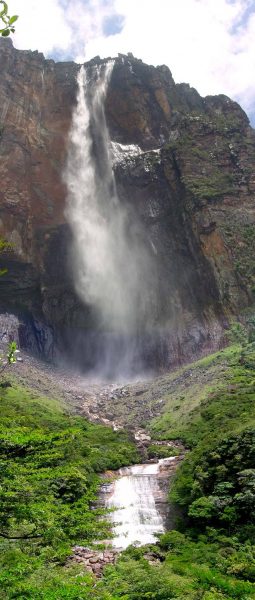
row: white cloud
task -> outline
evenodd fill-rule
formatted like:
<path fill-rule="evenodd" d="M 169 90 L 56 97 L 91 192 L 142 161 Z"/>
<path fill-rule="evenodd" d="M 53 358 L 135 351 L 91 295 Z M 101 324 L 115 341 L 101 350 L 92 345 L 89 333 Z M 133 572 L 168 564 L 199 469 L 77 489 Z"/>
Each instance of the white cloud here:
<path fill-rule="evenodd" d="M 66 10 L 62 7 L 64 0 L 45 0 L 41 2 L 37 0 L 9 0 L 10 12 L 20 14 L 14 41 L 16 47 L 38 49 L 49 56 L 59 49 L 80 62 L 99 54 L 103 57 L 131 51 L 136 56 L 151 64 L 168 64 L 176 81 L 185 81 L 196 87 L 202 95 L 220 93 L 224 93 L 239 100 L 247 111 L 255 110 L 255 17 L 253 0 L 182 0 L 102 0 L 65 0 Z M 104 18 L 113 14 L 122 14 L 125 18 L 123 29 L 120 33 L 106 37 L 103 33 Z"/>
<path fill-rule="evenodd" d="M 72 40 L 72 31 L 67 21 L 59 0 L 43 0 L 43 3 L 39 0 L 12 0 L 8 3 L 10 14 L 19 14 L 19 19 L 16 24 L 16 32 L 13 40 L 15 47 L 23 49 L 37 49 L 47 54 L 51 53 L 56 48 L 62 48 L 64 51 L 68 49 Z"/>
<path fill-rule="evenodd" d="M 16 26 L 16 32 L 13 38 L 16 48 L 38 50 L 43 52 L 47 56 L 52 56 L 57 51 L 64 55 L 70 55 L 75 61 L 80 53 L 82 59 L 84 55 L 84 45 L 93 39 L 97 39 L 102 35 L 104 18 L 109 14 L 109 11 L 114 12 L 113 0 L 108 0 L 107 3 L 101 0 L 23 0 L 11 0 L 9 3 L 9 14 L 19 14 L 19 19 Z"/>
<path fill-rule="evenodd" d="M 90 59 L 95 53 L 103 55 L 114 55 L 118 52 L 132 51 L 134 55 L 154 65 L 165 63 L 169 66 L 176 81 L 185 81 L 196 87 L 202 95 L 224 93 L 240 100 L 247 110 L 251 110 L 255 103 L 255 85 L 253 73 L 255 72 L 255 15 L 251 14 L 244 26 L 237 27 L 249 4 L 248 0 L 240 0 L 231 3 L 225 0 L 168 0 L 116 0 L 116 8 L 126 16 L 125 28 L 119 35 L 106 38 L 102 37 L 89 41 L 86 47 L 86 57 Z"/>

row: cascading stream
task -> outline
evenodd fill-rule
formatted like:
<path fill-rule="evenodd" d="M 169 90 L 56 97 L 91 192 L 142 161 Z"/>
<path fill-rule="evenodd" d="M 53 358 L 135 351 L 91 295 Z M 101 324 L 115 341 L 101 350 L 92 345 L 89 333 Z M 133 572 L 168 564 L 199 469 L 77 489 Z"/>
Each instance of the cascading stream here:
<path fill-rule="evenodd" d="M 138 366 L 137 339 L 146 322 L 153 288 L 150 257 L 137 223 L 120 203 L 116 191 L 115 181 L 111 162 L 110 143 L 104 112 L 104 103 L 109 79 L 114 65 L 113 60 L 98 66 L 81 67 L 77 79 L 78 87 L 77 104 L 74 110 L 69 140 L 68 158 L 65 176 L 68 191 L 66 216 L 73 233 L 72 265 L 74 270 L 76 291 L 84 304 L 91 306 L 97 317 L 98 330 L 108 334 L 108 345 L 104 361 L 115 365 L 115 370 L 128 372 L 132 370 L 131 363 Z M 101 369 L 104 365 L 95 365 Z"/>
<path fill-rule="evenodd" d="M 174 456 L 173 458 L 161 459 L 158 463 L 144 464 L 124 468 L 119 470 L 117 479 L 105 488 L 104 493 L 104 503 L 107 508 L 112 508 L 115 510 L 108 515 L 113 524 L 114 537 L 112 541 L 113 546 L 122 549 L 126 548 L 128 545 L 136 543 L 142 545 L 155 542 L 156 538 L 155 534 L 163 533 L 165 529 L 165 524 L 161 515 L 158 509 L 157 502 L 162 496 L 158 478 L 161 466 L 176 460 Z"/>

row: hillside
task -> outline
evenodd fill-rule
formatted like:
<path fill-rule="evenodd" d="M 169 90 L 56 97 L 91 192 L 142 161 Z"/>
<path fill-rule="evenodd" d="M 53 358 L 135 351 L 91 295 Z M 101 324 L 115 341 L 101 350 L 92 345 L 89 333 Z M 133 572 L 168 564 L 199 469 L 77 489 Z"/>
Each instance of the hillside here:
<path fill-rule="evenodd" d="M 151 383 L 144 400 L 139 394 L 132 397 L 136 410 L 157 395 L 161 407 L 157 417 L 147 422 L 154 440 L 182 439 L 188 450 L 171 487 L 171 502 L 176 502 L 183 513 L 177 525 L 178 532 L 168 532 L 162 536 L 158 545 L 139 549 L 131 548 L 122 553 L 116 566 L 106 567 L 103 579 L 96 581 L 80 567 L 64 566 L 73 544 L 88 544 L 105 536 L 107 528 L 98 518 L 98 511 L 88 510 L 95 497 L 98 470 L 113 469 L 137 460 L 137 453 L 123 432 L 113 433 L 111 429 L 91 424 L 73 414 L 73 407 L 40 396 L 38 392 L 30 392 L 12 382 L 12 387 L 1 389 L 1 447 L 2 461 L 1 524 L 2 537 L 1 548 L 2 563 L 0 598 L 56 599 L 62 598 L 112 600 L 119 597 L 128 600 L 183 598 L 213 600 L 237 598 L 247 600 L 255 597 L 254 576 L 255 566 L 254 525 L 254 403 L 255 399 L 254 360 L 254 344 L 243 341 L 243 346 L 237 344 Z M 117 414 L 123 401 L 115 400 Z M 137 391 L 137 384 L 133 384 L 133 392 Z M 122 419 L 130 419 L 122 413 Z"/>

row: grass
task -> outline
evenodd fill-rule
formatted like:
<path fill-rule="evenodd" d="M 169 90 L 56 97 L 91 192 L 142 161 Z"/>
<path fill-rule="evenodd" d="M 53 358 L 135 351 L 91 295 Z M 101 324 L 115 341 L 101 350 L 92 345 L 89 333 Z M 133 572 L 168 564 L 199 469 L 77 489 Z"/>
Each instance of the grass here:
<path fill-rule="evenodd" d="M 179 438 L 190 447 L 197 446 L 202 439 L 210 437 L 212 443 L 221 438 L 229 431 L 240 431 L 244 426 L 255 425 L 254 407 L 255 397 L 255 376 L 253 368 L 248 369 L 240 363 L 242 349 L 240 345 L 235 345 L 199 360 L 172 375 L 172 392 L 164 397 L 164 405 L 163 414 L 151 422 L 151 432 L 155 437 L 166 440 Z M 252 354 L 253 346 L 251 345 L 250 354 Z"/>

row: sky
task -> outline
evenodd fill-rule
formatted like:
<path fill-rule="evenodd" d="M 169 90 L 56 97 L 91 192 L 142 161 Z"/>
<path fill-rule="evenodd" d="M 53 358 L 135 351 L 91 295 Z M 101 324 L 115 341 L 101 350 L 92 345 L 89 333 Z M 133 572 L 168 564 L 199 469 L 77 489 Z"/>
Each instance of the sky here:
<path fill-rule="evenodd" d="M 104 57 L 130 52 L 148 64 L 158 65 L 165 64 L 169 67 L 176 82 L 186 82 L 197 89 L 202 96 L 223 93 L 238 101 L 245 110 L 255 127 L 255 0 L 8 0 L 9 14 L 19 14 L 13 41 L 16 48 L 38 50 L 44 53 L 46 57 L 58 60 L 74 60 L 81 63 L 97 55 Z"/>

